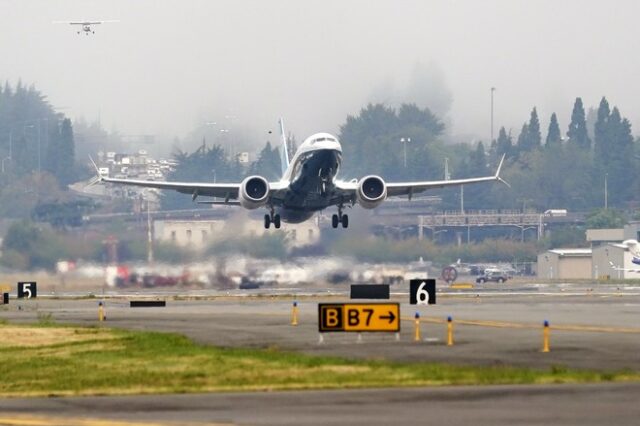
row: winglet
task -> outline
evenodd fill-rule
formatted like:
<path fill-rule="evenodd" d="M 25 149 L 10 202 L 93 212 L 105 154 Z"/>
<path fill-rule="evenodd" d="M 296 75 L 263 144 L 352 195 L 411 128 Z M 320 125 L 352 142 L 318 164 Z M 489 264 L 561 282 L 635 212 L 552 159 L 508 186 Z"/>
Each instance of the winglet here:
<path fill-rule="evenodd" d="M 90 154 L 89 156 L 88 156 L 95 170 L 97 175 L 100 176 L 100 172 L 98 167 L 94 160 L 92 158 Z"/>
<path fill-rule="evenodd" d="M 282 141 L 281 162 L 281 172 L 283 177 L 289 166 L 289 157 L 287 145 L 287 140 L 285 131 L 283 118 L 279 118 L 279 124 Z"/>
<path fill-rule="evenodd" d="M 501 177 L 500 178 L 500 173 L 504 162 L 506 154 L 503 154 L 503 155 L 498 166 L 495 176 L 495 179 L 500 182 L 501 182 L 510 188 L 511 188 L 510 184 L 507 182 Z"/>
<path fill-rule="evenodd" d="M 101 175 L 98 167 L 90 155 L 89 154 L 89 158 L 96 172 L 96 176 L 93 178 L 91 180 L 87 186 L 92 186 L 98 183 L 103 181 L 103 179 L 102 175 Z"/>

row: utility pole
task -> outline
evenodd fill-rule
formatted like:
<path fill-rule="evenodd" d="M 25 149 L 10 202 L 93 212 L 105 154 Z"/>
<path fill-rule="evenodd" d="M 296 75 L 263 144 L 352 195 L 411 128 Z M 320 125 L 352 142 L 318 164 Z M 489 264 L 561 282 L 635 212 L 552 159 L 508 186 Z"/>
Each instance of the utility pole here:
<path fill-rule="evenodd" d="M 496 89 L 495 87 L 491 87 L 491 137 L 490 144 L 493 143 L 494 137 L 494 93 Z"/>
<path fill-rule="evenodd" d="M 404 167 L 406 170 L 407 165 L 407 161 L 406 144 L 409 142 L 411 142 L 411 138 L 404 138 L 404 137 L 400 139 L 400 142 L 403 143 L 404 162 Z"/>
<path fill-rule="evenodd" d="M 608 182 L 607 184 L 608 173 L 605 173 L 604 188 L 604 207 L 606 211 L 608 208 Z"/>
<path fill-rule="evenodd" d="M 150 202 L 148 197 L 147 199 L 147 217 L 148 239 L 148 261 L 149 265 L 152 265 L 154 259 L 153 256 L 153 247 L 152 232 L 151 225 L 150 206 Z"/>

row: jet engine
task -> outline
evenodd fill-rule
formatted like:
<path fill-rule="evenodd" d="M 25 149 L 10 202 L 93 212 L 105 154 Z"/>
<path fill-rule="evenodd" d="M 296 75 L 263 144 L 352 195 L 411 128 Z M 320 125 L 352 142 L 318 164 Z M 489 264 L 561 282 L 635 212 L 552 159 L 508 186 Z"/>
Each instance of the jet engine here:
<path fill-rule="evenodd" d="M 371 175 L 360 180 L 357 191 L 357 201 L 364 209 L 373 209 L 382 203 L 387 198 L 387 192 L 386 185 L 383 179 L 379 176 Z"/>
<path fill-rule="evenodd" d="M 255 209 L 263 206 L 267 203 L 269 192 L 269 185 L 267 180 L 260 176 L 251 176 L 244 179 L 241 184 L 240 188 L 239 201 L 242 206 L 247 209 Z"/>

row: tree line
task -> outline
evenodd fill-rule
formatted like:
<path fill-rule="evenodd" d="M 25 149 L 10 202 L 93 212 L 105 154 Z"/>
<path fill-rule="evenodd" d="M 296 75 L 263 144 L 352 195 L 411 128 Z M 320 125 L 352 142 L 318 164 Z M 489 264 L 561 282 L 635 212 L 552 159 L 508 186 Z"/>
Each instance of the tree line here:
<path fill-rule="evenodd" d="M 520 202 L 539 209 L 558 208 L 567 208 L 575 210 L 589 210 L 605 206 L 631 210 L 637 207 L 637 201 L 634 195 L 637 191 L 640 179 L 634 171 L 639 166 L 637 153 L 639 145 L 632 135 L 630 121 L 622 116 L 617 106 L 612 108 L 604 96 L 595 112 L 587 115 L 581 98 L 576 98 L 572 110 L 571 119 L 563 138 L 556 112 L 551 115 L 546 135 L 543 140 L 536 108 L 532 109 L 529 120 L 523 124 L 515 143 L 511 134 L 501 126 L 497 140 L 491 146 L 495 148 L 495 158 L 505 154 L 508 159 L 505 176 L 513 186 L 513 190 L 499 195 L 493 189 L 491 201 L 494 206 L 505 208 L 516 205 Z M 590 114 L 594 118 L 591 123 L 587 122 Z"/>
<path fill-rule="evenodd" d="M 0 90 L 0 152 L 4 158 L 3 167 L 4 181 L 22 177 L 35 172 L 46 172 L 54 176 L 60 184 L 65 185 L 74 181 L 76 177 L 74 136 L 71 121 L 62 114 L 56 112 L 44 96 L 32 85 L 28 87 L 19 82 L 13 87 L 7 82 Z"/>
<path fill-rule="evenodd" d="M 482 184 L 469 187 L 464 194 L 464 209 L 500 209 L 533 208 L 540 210 L 556 208 L 585 211 L 603 206 L 606 179 L 608 207 L 631 209 L 636 207 L 635 194 L 640 187 L 640 177 L 632 171 L 638 166 L 639 145 L 631 133 L 631 122 L 603 97 L 597 109 L 586 113 L 581 97 L 575 99 L 570 121 L 563 132 L 555 112 L 551 114 L 548 128 L 542 130 L 537 108 L 533 108 L 516 137 L 502 125 L 496 139 L 487 144 L 481 141 L 474 144 L 456 143 L 446 132 L 445 123 L 428 108 L 421 108 L 414 104 L 404 104 L 396 108 L 380 104 L 370 104 L 361 109 L 357 115 L 349 115 L 341 126 L 338 136 L 343 148 L 343 162 L 340 173 L 342 179 L 360 178 L 369 174 L 377 174 L 389 181 L 407 181 L 469 177 L 486 175 L 494 172 L 501 157 L 506 157 L 502 175 L 511 185 L 511 190 L 502 185 Z M 219 181 L 234 181 L 250 174 L 260 174 L 271 180 L 280 177 L 280 148 L 267 142 L 253 163 L 244 167 L 233 162 L 219 146 L 202 147 L 190 155 L 180 151 L 175 157 L 181 163 L 171 179 L 213 177 L 213 169 Z M 442 209 L 458 209 L 460 205 L 460 187 L 430 193 L 443 196 Z M 175 206 L 181 201 L 167 195 L 171 205 Z"/>

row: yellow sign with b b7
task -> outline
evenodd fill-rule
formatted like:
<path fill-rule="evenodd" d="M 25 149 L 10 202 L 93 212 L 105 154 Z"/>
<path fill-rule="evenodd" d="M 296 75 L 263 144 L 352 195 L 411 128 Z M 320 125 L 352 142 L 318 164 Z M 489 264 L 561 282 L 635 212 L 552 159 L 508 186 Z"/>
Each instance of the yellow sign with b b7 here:
<path fill-rule="evenodd" d="M 380 303 L 358 304 L 349 303 L 347 304 L 319 304 L 319 332 L 379 332 L 383 331 L 390 332 L 398 332 L 400 329 L 400 308 L 398 303 Z"/>

